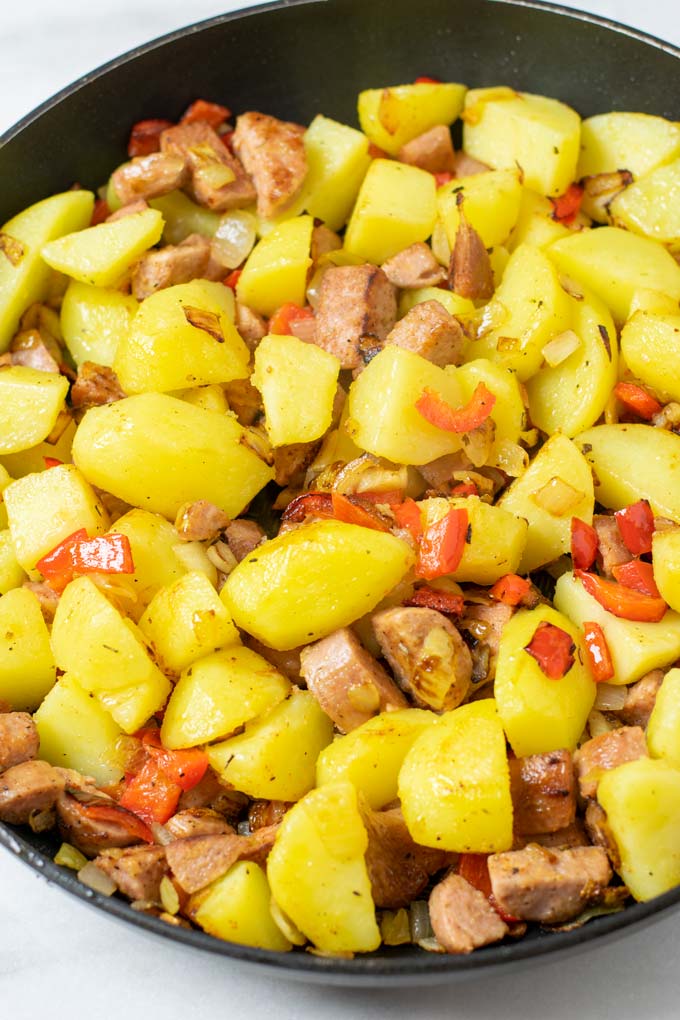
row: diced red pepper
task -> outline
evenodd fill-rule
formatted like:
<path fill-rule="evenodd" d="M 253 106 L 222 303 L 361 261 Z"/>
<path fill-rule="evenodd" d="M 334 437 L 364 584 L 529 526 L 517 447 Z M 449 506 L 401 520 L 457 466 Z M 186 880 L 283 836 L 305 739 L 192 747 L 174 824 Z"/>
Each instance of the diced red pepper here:
<path fill-rule="evenodd" d="M 606 682 L 614 675 L 614 671 L 611 656 L 604 632 L 598 622 L 585 622 L 583 625 L 586 651 L 591 672 L 595 682 Z"/>
<path fill-rule="evenodd" d="M 451 490 L 451 495 L 455 497 L 463 497 L 480 495 L 478 488 L 474 482 L 461 482 L 453 487 Z"/>
<path fill-rule="evenodd" d="M 435 77 L 427 76 L 420 76 L 415 79 L 415 84 L 441 84 L 441 80 Z"/>
<path fill-rule="evenodd" d="M 643 594 L 616 582 L 612 582 L 588 572 L 576 570 L 575 575 L 581 582 L 585 590 L 606 610 L 619 618 L 642 622 L 659 622 L 665 614 L 667 606 L 663 599 Z"/>
<path fill-rule="evenodd" d="M 129 540 L 127 536 L 115 533 L 88 539 L 86 529 L 81 529 L 60 543 L 36 564 L 37 568 L 56 590 L 63 589 L 74 576 L 97 572 L 119 574 L 134 574 L 134 564 Z"/>
<path fill-rule="evenodd" d="M 663 409 L 661 403 L 639 385 L 629 382 L 620 382 L 613 388 L 617 398 L 631 411 L 642 419 L 649 421 Z"/>
<path fill-rule="evenodd" d="M 364 500 L 363 494 L 345 496 L 336 492 L 310 492 L 304 493 L 292 500 L 282 515 L 282 522 L 299 522 L 310 516 L 334 519 L 382 531 L 389 531 L 388 525 L 372 507 L 372 500 Z"/>
<path fill-rule="evenodd" d="M 496 581 L 489 591 L 489 595 L 493 598 L 509 606 L 518 606 L 531 588 L 531 581 L 516 574 L 511 573 L 505 575 Z"/>
<path fill-rule="evenodd" d="M 89 819 L 104 824 L 113 824 L 119 826 L 128 832 L 131 837 L 147 843 L 154 843 L 153 835 L 148 827 L 137 813 L 125 808 L 123 804 L 87 803 L 77 801 L 74 797 L 72 806 L 78 805 L 76 809 Z"/>
<path fill-rule="evenodd" d="M 623 564 L 615 565 L 612 571 L 616 580 L 624 586 L 647 595 L 657 598 L 661 597 L 655 581 L 652 564 L 636 559 Z"/>
<path fill-rule="evenodd" d="M 288 302 L 281 306 L 269 320 L 269 330 L 270 334 L 281 335 L 294 335 L 292 332 L 295 323 L 300 321 L 314 318 L 314 313 L 311 308 L 301 307 L 292 302 Z"/>
<path fill-rule="evenodd" d="M 464 612 L 464 599 L 462 595 L 424 586 L 415 590 L 413 594 L 404 604 L 410 606 L 431 608 L 443 613 L 459 616 Z"/>
<path fill-rule="evenodd" d="M 45 469 L 50 469 L 57 466 L 61 466 L 63 463 L 62 461 L 56 458 L 48 457 L 43 457 Z"/>
<path fill-rule="evenodd" d="M 130 157 L 150 155 L 160 150 L 160 136 L 163 131 L 173 126 L 171 121 L 163 119 L 147 119 L 137 122 L 132 128 L 128 143 L 127 150 Z"/>
<path fill-rule="evenodd" d="M 427 529 L 421 539 L 416 566 L 416 576 L 426 579 L 432 579 L 454 572 L 459 565 L 464 551 L 468 532 L 468 515 L 465 509 L 452 508 L 446 515 Z"/>
<path fill-rule="evenodd" d="M 282 523 L 287 522 L 297 523 L 309 516 L 315 516 L 329 518 L 333 516 L 332 495 L 328 492 L 307 492 L 295 497 L 288 505 L 282 515 Z"/>
<path fill-rule="evenodd" d="M 434 173 L 433 177 L 434 176 L 437 189 L 452 181 L 456 177 L 453 173 L 444 171 L 446 172 L 440 172 Z"/>
<path fill-rule="evenodd" d="M 230 288 L 235 291 L 239 280 L 243 270 L 241 269 L 235 269 L 224 279 L 224 284 Z"/>
<path fill-rule="evenodd" d="M 331 496 L 333 517 L 339 521 L 381 531 L 389 531 L 388 525 L 374 512 L 361 506 L 359 502 L 354 502 L 338 492 L 333 492 Z"/>
<path fill-rule="evenodd" d="M 619 511 L 615 515 L 621 535 L 626 546 L 633 555 L 640 555 L 651 552 L 653 535 L 655 526 L 654 521 L 654 516 L 648 501 L 643 499 Z"/>
<path fill-rule="evenodd" d="M 457 433 L 466 433 L 480 426 L 490 415 L 496 402 L 496 396 L 480 381 L 468 402 L 460 408 L 454 408 L 437 393 L 427 387 L 415 405 L 417 410 L 429 423 L 442 430 Z"/>
<path fill-rule="evenodd" d="M 184 792 L 191 790 L 201 781 L 207 770 L 209 763 L 207 753 L 198 749 L 176 750 L 174 751 L 147 745 L 147 750 L 150 756 L 167 777 L 174 783 L 180 786 Z"/>
<path fill-rule="evenodd" d="M 573 223 L 579 213 L 584 192 L 584 188 L 580 184 L 572 183 L 563 195 L 550 199 L 553 206 L 552 218 L 556 221 L 567 225 Z"/>
<path fill-rule="evenodd" d="M 72 578 L 72 566 L 73 562 L 72 553 L 73 547 L 82 541 L 87 539 L 86 529 L 80 529 L 61 542 L 37 562 L 36 569 L 58 590 L 62 589 Z"/>
<path fill-rule="evenodd" d="M 586 570 L 592 565 L 596 557 L 599 543 L 597 533 L 592 526 L 578 518 L 572 516 L 571 525 L 571 552 L 574 568 Z"/>
<path fill-rule="evenodd" d="M 410 497 L 403 501 L 399 506 L 394 507 L 393 511 L 396 523 L 401 528 L 408 530 L 416 542 L 419 542 L 423 534 L 422 517 L 418 504 Z"/>
<path fill-rule="evenodd" d="M 171 779 L 153 758 L 149 758 L 140 771 L 128 781 L 122 795 L 119 800 L 119 804 L 140 817 L 146 824 L 157 823 L 164 824 L 176 811 L 182 789 L 181 785 Z"/>
<path fill-rule="evenodd" d="M 90 225 L 94 226 L 104 222 L 111 213 L 109 206 L 106 200 L 98 197 L 95 201 L 92 215 Z"/>
<path fill-rule="evenodd" d="M 373 159 L 382 158 L 389 158 L 388 153 L 373 143 L 369 143 L 368 152 L 369 156 Z"/>
<path fill-rule="evenodd" d="M 562 679 L 571 668 L 574 662 L 575 643 L 571 635 L 557 626 L 546 621 L 542 621 L 538 626 L 529 645 L 525 646 L 525 651 L 535 659 L 544 675 L 552 680 Z"/>
<path fill-rule="evenodd" d="M 231 112 L 228 108 L 216 103 L 198 99 L 190 105 L 181 118 L 180 123 L 184 124 L 188 124 L 200 121 L 205 121 L 212 127 L 216 129 L 231 117 Z"/>

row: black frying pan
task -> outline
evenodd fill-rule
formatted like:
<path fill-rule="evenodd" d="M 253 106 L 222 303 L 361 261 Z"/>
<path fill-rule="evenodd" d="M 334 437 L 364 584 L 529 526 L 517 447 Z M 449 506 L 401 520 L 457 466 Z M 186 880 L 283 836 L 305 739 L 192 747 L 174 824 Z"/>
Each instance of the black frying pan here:
<path fill-rule="evenodd" d="M 356 95 L 363 88 L 412 80 L 422 74 L 478 85 L 505 84 L 559 98 L 586 115 L 613 110 L 631 110 L 680 119 L 680 49 L 594 16 L 523 0 L 284 0 L 278 3 L 210 20 L 141 47 L 83 78 L 28 116 L 0 140 L 0 223 L 29 204 L 78 182 L 93 189 L 125 158 L 125 145 L 132 122 L 147 117 L 178 117 L 197 96 L 222 101 L 236 111 L 256 109 L 307 123 L 317 112 L 354 124 Z M 0 825 L 0 842 L 55 883 L 117 917 L 184 944 L 254 964 L 280 976 L 331 983 L 374 985 L 452 980 L 579 947 L 653 921 L 680 905 L 680 887 L 654 900 L 596 920 L 573 932 L 554 934 L 533 933 L 518 942 L 488 947 L 463 958 L 430 954 L 410 948 L 387 949 L 352 960 L 328 959 L 301 952 L 279 954 L 221 942 L 200 932 L 177 928 L 132 910 L 126 902 L 93 893 L 51 860 L 58 843 Z"/>

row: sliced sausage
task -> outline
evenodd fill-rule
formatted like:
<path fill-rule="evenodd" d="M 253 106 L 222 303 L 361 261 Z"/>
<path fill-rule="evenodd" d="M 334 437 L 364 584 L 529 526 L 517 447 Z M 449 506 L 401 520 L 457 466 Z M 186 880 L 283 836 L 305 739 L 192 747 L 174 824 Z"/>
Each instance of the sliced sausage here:
<path fill-rule="evenodd" d="M 396 290 L 382 270 L 370 264 L 355 266 L 331 267 L 323 274 L 316 313 L 316 344 L 340 359 L 342 369 L 357 369 L 367 363 L 368 351 L 377 352 L 395 323 L 397 310 Z"/>
<path fill-rule="evenodd" d="M 252 177 L 257 195 L 257 208 L 259 215 L 267 218 L 282 210 L 298 194 L 307 173 L 307 162 L 304 144 L 305 129 L 298 124 L 282 121 L 274 117 L 257 112 L 248 112 L 238 116 L 232 141 L 234 149 L 241 160 L 245 169 Z"/>
<path fill-rule="evenodd" d="M 36 582 L 26 581 L 22 585 L 33 593 L 38 600 L 43 617 L 47 623 L 51 623 L 54 618 L 60 597 L 59 593 L 55 592 L 49 585 L 44 582 Z"/>
<path fill-rule="evenodd" d="M 289 485 L 302 484 L 307 469 L 313 461 L 319 449 L 320 442 L 313 442 L 309 443 L 300 443 L 277 447 L 273 453 L 274 460 L 273 464 L 276 484 L 285 487 Z"/>
<path fill-rule="evenodd" d="M 556 832 L 569 826 L 574 822 L 576 811 L 575 780 L 571 753 L 566 749 L 509 760 L 515 830 L 522 835 Z"/>
<path fill-rule="evenodd" d="M 56 343 L 46 343 L 44 338 L 36 328 L 20 332 L 13 340 L 10 349 L 10 361 L 12 365 L 32 368 L 36 370 L 55 374 L 60 372 L 61 353 Z"/>
<path fill-rule="evenodd" d="M 181 539 L 185 541 L 213 541 L 230 523 L 230 518 L 218 507 L 206 500 L 200 500 L 187 504 L 180 508 L 175 521 L 175 526 Z"/>
<path fill-rule="evenodd" d="M 64 780 L 58 771 L 46 762 L 39 760 L 28 760 L 12 766 L 0 775 L 0 820 L 15 825 L 27 824 L 33 814 L 48 811 L 53 808 L 64 788 Z"/>
<path fill-rule="evenodd" d="M 232 834 L 236 831 L 225 819 L 223 815 L 209 808 L 194 808 L 177 812 L 165 823 L 165 827 L 175 839 L 182 839 L 194 836 L 211 835 L 223 835 Z"/>
<path fill-rule="evenodd" d="M 504 627 L 514 613 L 514 608 L 503 603 L 490 600 L 483 601 L 475 595 L 475 601 L 466 605 L 465 611 L 459 622 L 459 627 L 470 649 L 473 662 L 473 680 L 476 685 L 486 683 L 494 680 L 501 637 Z"/>
<path fill-rule="evenodd" d="M 247 306 L 237 301 L 235 312 L 235 324 L 239 334 L 252 354 L 255 351 L 260 341 L 268 332 L 267 324 L 264 318 Z"/>
<path fill-rule="evenodd" d="M 30 714 L 23 712 L 10 712 L 0 714 L 0 771 L 34 759 L 37 755 L 40 743 L 37 728 Z"/>
<path fill-rule="evenodd" d="M 664 677 L 664 672 L 660 669 L 654 669 L 628 688 L 626 699 L 623 708 L 616 713 L 622 722 L 630 726 L 637 726 L 646 728 L 655 705 L 658 692 Z"/>
<path fill-rule="evenodd" d="M 613 578 L 613 568 L 631 561 L 634 558 L 626 546 L 621 535 L 616 518 L 612 515 L 594 515 L 593 520 L 593 526 L 598 536 L 598 546 L 597 563 L 602 573 L 609 579 Z"/>
<path fill-rule="evenodd" d="M 133 269 L 131 285 L 133 295 L 139 302 L 162 289 L 203 277 L 209 262 L 211 250 L 209 239 L 199 234 L 191 234 L 177 245 L 166 245 L 159 249 L 150 251 L 141 257 Z"/>
<path fill-rule="evenodd" d="M 398 253 L 383 263 L 381 268 L 390 281 L 398 288 L 407 289 L 414 289 L 426 287 L 436 287 L 444 281 L 446 274 L 443 268 L 437 261 L 428 245 L 423 242 L 417 242 Z"/>
<path fill-rule="evenodd" d="M 301 666 L 300 657 L 302 649 L 300 647 L 284 651 L 279 651 L 266 646 L 250 635 L 244 634 L 244 644 L 263 657 L 288 679 L 297 685 L 304 687 L 305 683 L 301 675 Z"/>
<path fill-rule="evenodd" d="M 468 223 L 461 208 L 460 221 L 450 259 L 448 276 L 451 289 L 460 296 L 473 300 L 489 300 L 494 294 L 494 277 L 488 252 L 478 232 Z"/>
<path fill-rule="evenodd" d="M 142 900 L 160 902 L 160 882 L 169 872 L 164 846 L 137 846 L 121 850 L 105 850 L 95 858 L 95 863 L 99 869 L 112 878 L 121 893 L 133 901 Z"/>
<path fill-rule="evenodd" d="M 225 536 L 229 547 L 236 560 L 240 562 L 253 552 L 267 537 L 263 529 L 256 522 L 240 518 L 227 524 L 225 531 Z"/>
<path fill-rule="evenodd" d="M 249 205 L 255 200 L 256 195 L 254 186 L 239 159 L 230 152 L 214 129 L 203 120 L 177 125 L 163 131 L 161 135 L 161 149 L 163 153 L 181 157 L 188 165 L 190 176 L 190 188 L 196 201 L 203 206 L 220 212 Z M 224 183 L 220 179 L 219 166 L 226 170 Z M 232 180 L 225 179 L 233 174 Z"/>
<path fill-rule="evenodd" d="M 410 350 L 438 366 L 458 365 L 462 362 L 466 337 L 458 321 L 436 299 L 417 304 L 397 323 L 387 336 L 385 344 L 393 344 Z"/>
<path fill-rule="evenodd" d="M 112 174 L 112 182 L 115 192 L 123 207 L 140 199 L 148 200 L 159 197 L 181 188 L 188 182 L 188 172 L 183 155 L 164 152 L 134 158 L 128 163 L 122 165 Z"/>
<path fill-rule="evenodd" d="M 446 952 L 453 954 L 467 954 L 477 948 L 499 941 L 508 934 L 509 928 L 489 902 L 486 896 L 462 877 L 452 872 L 434 887 L 429 899 L 430 921 L 437 940 Z"/>
<path fill-rule="evenodd" d="M 596 796 L 598 783 L 602 772 L 648 755 L 644 732 L 639 726 L 633 727 L 622 727 L 599 735 L 583 744 L 574 754 L 574 761 L 581 794 L 584 798 L 592 798 Z"/>
<path fill-rule="evenodd" d="M 460 149 L 455 153 L 454 162 L 454 173 L 457 178 L 461 178 L 471 176 L 489 171 L 491 168 L 487 165 L 469 155 Z"/>
<path fill-rule="evenodd" d="M 126 395 L 121 387 L 116 374 L 110 367 L 86 361 L 79 366 L 77 378 L 71 389 L 71 401 L 74 408 L 88 408 L 94 406 L 99 406 L 123 399 Z"/>
<path fill-rule="evenodd" d="M 143 828 L 138 817 L 110 800 L 104 802 L 108 810 L 105 817 L 98 815 L 89 815 L 87 811 L 88 805 L 67 792 L 59 794 L 56 806 L 59 830 L 63 839 L 79 849 L 87 856 L 96 857 L 103 849 L 128 847 L 145 841 L 139 829 Z"/>
<path fill-rule="evenodd" d="M 274 843 L 277 825 L 260 829 L 248 837 L 235 834 L 199 836 L 176 840 L 168 844 L 165 849 L 167 861 L 174 876 L 184 891 L 188 893 L 195 893 L 227 872 L 233 864 L 242 859 L 253 860 L 259 863 L 264 861 Z"/>
<path fill-rule="evenodd" d="M 556 849 L 567 849 L 582 846 L 587 846 L 591 843 L 581 820 L 576 818 L 570 825 L 552 832 L 528 834 L 525 836 L 515 832 L 513 840 L 513 850 L 522 849 L 531 843 L 539 844 L 544 847 Z"/>
<path fill-rule="evenodd" d="M 450 129 L 444 125 L 437 125 L 403 145 L 397 154 L 399 161 L 418 167 L 431 173 L 453 173 L 455 169 L 455 156 Z"/>
<path fill-rule="evenodd" d="M 275 800 L 264 800 L 260 799 L 253 802 L 250 806 L 248 813 L 248 822 L 252 832 L 274 825 L 278 825 L 292 805 L 291 803 Z"/>
<path fill-rule="evenodd" d="M 362 816 L 368 838 L 368 846 L 365 855 L 365 859 L 375 905 L 379 908 L 395 909 L 407 906 L 426 888 L 431 875 L 445 867 L 449 863 L 450 855 L 443 851 L 420 846 L 414 842 L 409 832 L 400 809 L 377 812 L 365 807 Z"/>

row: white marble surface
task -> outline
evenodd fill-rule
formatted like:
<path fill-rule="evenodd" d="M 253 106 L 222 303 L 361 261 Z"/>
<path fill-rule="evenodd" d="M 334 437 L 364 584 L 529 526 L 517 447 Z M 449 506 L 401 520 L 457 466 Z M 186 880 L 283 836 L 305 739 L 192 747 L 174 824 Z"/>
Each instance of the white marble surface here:
<path fill-rule="evenodd" d="M 677 991 L 680 921 L 677 915 L 616 943 L 516 972 L 425 991 L 360 991 L 319 988 L 274 981 L 211 956 L 192 953 L 125 928 L 52 887 L 0 849 L 0 1017 L 12 1020 L 110 1018 L 133 1015 L 168 1020 L 246 1015 L 252 1020 L 347 1020 L 379 1020 L 408 1015 L 420 1020 L 445 1018 L 525 1020 L 582 1018 L 586 1020 L 676 1020 L 679 1014 Z M 130 47 L 189 22 L 247 4 L 204 1 L 134 0 L 1 0 L 0 15 L 0 131 L 76 77 Z M 564 4 L 608 16 L 680 44 L 680 10 L 676 0 L 562 0 Z"/>

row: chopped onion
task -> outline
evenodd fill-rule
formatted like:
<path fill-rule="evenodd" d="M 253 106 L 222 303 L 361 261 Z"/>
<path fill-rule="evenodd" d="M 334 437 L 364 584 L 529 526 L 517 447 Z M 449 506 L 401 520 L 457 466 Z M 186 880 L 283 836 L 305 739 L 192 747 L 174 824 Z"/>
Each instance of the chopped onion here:
<path fill-rule="evenodd" d="M 332 486 L 334 490 L 343 494 L 360 494 L 364 492 L 392 492 L 396 490 L 406 490 L 409 479 L 407 466 L 398 467 L 386 461 L 382 461 L 369 454 L 364 454 L 341 467 L 335 476 Z"/>
<path fill-rule="evenodd" d="M 236 209 L 222 215 L 216 231 L 211 243 L 212 250 L 219 262 L 227 268 L 233 269 L 239 266 L 249 255 L 255 243 L 257 220 L 253 213 L 243 209 Z"/>
<path fill-rule="evenodd" d="M 162 905 L 166 912 L 173 916 L 178 913 L 180 904 L 177 892 L 171 880 L 167 876 L 163 876 L 160 883 L 160 897 Z"/>
<path fill-rule="evenodd" d="M 56 823 L 55 809 L 51 807 L 43 810 L 35 810 L 30 813 L 28 822 L 31 829 L 34 833 L 41 833 L 53 828 Z"/>
<path fill-rule="evenodd" d="M 600 711 L 593 709 L 588 717 L 587 724 L 591 738 L 593 738 L 612 731 L 614 729 L 618 727 Z"/>
<path fill-rule="evenodd" d="M 402 908 L 395 911 L 384 911 L 380 920 L 380 928 L 383 943 L 388 946 L 393 946 L 411 943 L 411 936 L 409 920 L 409 914 L 406 909 Z"/>
<path fill-rule="evenodd" d="M 219 189 L 233 182 L 236 178 L 234 171 L 220 159 L 218 154 L 209 143 L 200 143 L 188 149 L 188 155 L 194 174 L 196 174 L 212 188 Z"/>
<path fill-rule="evenodd" d="M 429 907 L 427 901 L 417 900 L 411 903 L 410 912 L 411 938 L 414 943 L 418 943 L 422 940 L 434 937 L 430 920 Z"/>
<path fill-rule="evenodd" d="M 347 698 L 353 708 L 360 712 L 369 713 L 377 712 L 380 706 L 380 694 L 374 683 L 367 681 L 367 682 L 356 684 L 351 684 L 347 691 Z"/>
<path fill-rule="evenodd" d="M 559 477 L 553 477 L 543 486 L 531 496 L 533 502 L 552 516 L 557 517 L 563 517 L 571 514 L 584 499 L 584 493 L 576 489 Z"/>
<path fill-rule="evenodd" d="M 451 250 L 446 232 L 445 226 L 441 220 L 437 218 L 431 239 L 431 245 L 432 251 L 437 261 L 446 268 L 448 268 L 451 255 Z"/>
<path fill-rule="evenodd" d="M 275 923 L 285 938 L 294 945 L 302 946 L 307 942 L 307 938 L 293 923 L 272 897 L 270 901 L 270 912 Z"/>
<path fill-rule="evenodd" d="M 618 424 L 619 418 L 619 407 L 618 398 L 613 390 L 606 403 L 604 411 L 604 416 L 605 424 Z"/>
<path fill-rule="evenodd" d="M 518 349 L 520 345 L 520 341 L 519 338 L 504 336 L 500 336 L 496 345 L 497 352 L 504 353 L 512 352 Z"/>
<path fill-rule="evenodd" d="M 237 560 L 227 543 L 220 540 L 206 549 L 206 554 L 212 563 L 225 575 L 229 575 L 237 565 Z"/>
<path fill-rule="evenodd" d="M 321 283 L 328 266 L 321 266 L 314 271 L 306 290 L 306 297 L 307 301 L 314 311 L 318 306 Z"/>
<path fill-rule="evenodd" d="M 563 274 L 559 275 L 559 282 L 563 290 L 564 290 L 577 301 L 582 301 L 584 298 L 583 292 L 580 290 L 579 285 L 568 276 Z"/>
<path fill-rule="evenodd" d="M 157 914 L 159 907 L 159 903 L 149 899 L 141 899 L 139 900 L 135 900 L 130 903 L 131 908 L 137 912 Z"/>
<path fill-rule="evenodd" d="M 57 853 L 54 858 L 54 862 L 58 865 L 69 868 L 75 871 L 79 871 L 85 867 L 88 862 L 86 857 L 76 848 L 68 843 L 62 843 Z"/>
<path fill-rule="evenodd" d="M 93 890 L 106 896 L 110 896 L 116 892 L 117 886 L 114 880 L 108 875 L 103 872 L 99 868 L 93 861 L 89 861 L 78 871 L 77 876 L 82 883 Z"/>
<path fill-rule="evenodd" d="M 615 197 L 633 182 L 633 174 L 627 170 L 618 170 L 614 172 L 597 174 L 586 177 L 583 181 L 584 190 L 581 207 L 584 213 L 600 223 L 609 223 L 609 206 Z"/>
<path fill-rule="evenodd" d="M 669 402 L 663 407 L 661 411 L 652 418 L 652 424 L 656 427 L 673 430 L 680 426 L 680 403 L 674 402 Z"/>
<path fill-rule="evenodd" d="M 625 685 L 617 685 L 609 683 L 598 683 L 597 690 L 594 706 L 595 710 L 610 711 L 618 711 L 623 708 L 627 695 L 627 689 Z"/>
<path fill-rule="evenodd" d="M 422 949 L 429 952 L 443 953 L 445 950 L 434 936 L 418 940 L 416 944 Z"/>
<path fill-rule="evenodd" d="M 495 438 L 495 425 L 491 419 L 487 418 L 483 424 L 467 433 L 460 435 L 465 454 L 474 467 L 481 467 L 487 464 Z"/>
<path fill-rule="evenodd" d="M 501 327 L 504 322 L 509 318 L 509 311 L 506 306 L 496 299 L 492 299 L 483 309 L 477 321 L 476 330 L 476 338 L 480 339 L 493 330 Z"/>
<path fill-rule="evenodd" d="M 564 361 L 582 346 L 582 342 L 579 336 L 572 330 L 567 330 L 552 338 L 542 349 L 542 353 L 545 360 L 550 367 L 554 367 L 560 364 Z"/>
<path fill-rule="evenodd" d="M 155 843 L 161 846 L 165 846 L 174 841 L 175 838 L 166 827 L 157 822 L 152 822 L 149 826 L 150 829 L 154 838 Z"/>
<path fill-rule="evenodd" d="M 526 450 L 517 444 L 506 439 L 502 439 L 496 444 L 495 465 L 511 477 L 520 477 L 527 469 L 529 462 L 529 456 Z"/>

